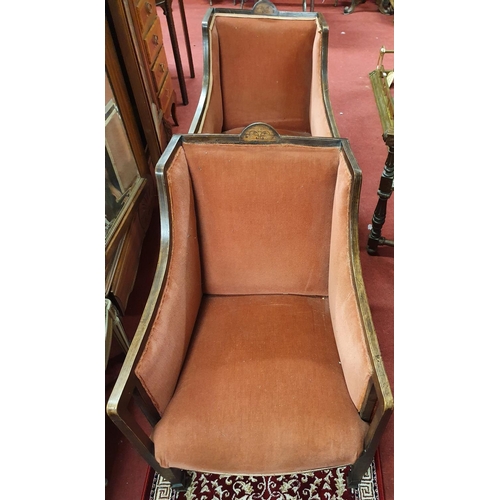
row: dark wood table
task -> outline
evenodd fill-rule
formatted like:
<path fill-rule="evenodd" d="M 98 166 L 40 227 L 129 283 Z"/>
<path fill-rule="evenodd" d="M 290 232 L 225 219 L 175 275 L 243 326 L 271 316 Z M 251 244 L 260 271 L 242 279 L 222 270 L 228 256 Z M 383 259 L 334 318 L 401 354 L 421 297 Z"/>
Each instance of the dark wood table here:
<path fill-rule="evenodd" d="M 172 9 L 173 0 L 156 0 L 156 6 L 161 7 L 166 18 L 168 28 L 174 57 L 181 93 L 182 101 L 185 106 L 189 103 L 183 68 L 179 47 L 175 25 Z M 179 8 L 182 24 L 190 72 L 190 77 L 194 79 L 195 75 L 194 68 L 187 24 L 183 0 L 178 0 Z"/>

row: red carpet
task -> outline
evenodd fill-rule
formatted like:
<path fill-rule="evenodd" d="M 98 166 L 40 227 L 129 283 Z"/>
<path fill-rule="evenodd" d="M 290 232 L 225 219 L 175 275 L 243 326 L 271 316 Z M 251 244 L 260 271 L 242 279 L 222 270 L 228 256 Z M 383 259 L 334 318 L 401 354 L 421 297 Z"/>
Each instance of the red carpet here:
<path fill-rule="evenodd" d="M 341 135 L 349 140 L 354 154 L 363 173 L 363 181 L 359 211 L 359 232 L 361 260 L 365 285 L 375 327 L 389 380 L 394 391 L 394 362 L 393 358 L 394 334 L 394 248 L 379 247 L 379 256 L 369 256 L 365 248 L 369 232 L 367 228 L 378 200 L 377 189 L 388 151 L 382 140 L 382 130 L 368 75 L 376 66 L 381 45 L 389 49 L 394 49 L 394 17 L 380 14 L 373 0 L 368 0 L 349 15 L 343 15 L 343 9 L 349 2 L 339 0 L 336 8 L 333 0 L 315 1 L 315 10 L 323 14 L 329 26 L 329 89 L 334 115 Z M 208 0 L 184 0 L 196 78 L 189 78 L 189 69 L 178 10 L 178 3 L 174 0 L 174 14 L 190 104 L 183 106 L 175 68 L 173 53 L 166 50 L 177 96 L 177 115 L 179 126 L 173 128 L 174 133 L 187 133 L 199 99 L 203 70 L 201 34 L 201 21 L 209 6 Z M 148 466 L 131 447 L 110 428 L 114 425 L 107 421 L 106 454 L 115 458 L 107 468 L 106 500 L 140 500 L 148 477 Z M 128 335 L 132 338 L 148 293 L 156 263 L 158 236 L 158 215 L 154 214 L 149 232 L 146 236 L 136 286 L 131 296 L 123 323 Z M 385 500 L 394 500 L 394 425 L 391 419 L 380 444 L 380 488 L 384 493 Z M 394 194 L 388 202 L 386 220 L 382 233 L 386 238 L 394 239 Z M 301 2 L 298 0 L 276 1 L 279 10 L 301 11 Z M 169 49 L 170 43 L 165 18 L 160 8 L 165 45 Z M 233 0 L 213 0 L 214 7 L 233 7 Z M 388 68 L 393 68 L 394 55 L 387 54 L 383 64 Z M 246 8 L 250 8 L 250 2 L 246 2 Z"/>

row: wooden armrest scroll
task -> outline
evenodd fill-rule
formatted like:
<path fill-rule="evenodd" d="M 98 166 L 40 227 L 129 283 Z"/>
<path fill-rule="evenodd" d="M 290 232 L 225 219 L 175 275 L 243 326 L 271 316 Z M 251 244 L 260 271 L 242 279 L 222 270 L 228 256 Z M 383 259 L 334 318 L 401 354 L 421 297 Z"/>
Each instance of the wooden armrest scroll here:
<path fill-rule="evenodd" d="M 255 3 L 254 7 L 252 8 L 252 12 L 253 14 L 262 15 L 278 15 L 278 10 L 275 5 L 268 0 L 259 0 L 259 1 Z"/>
<path fill-rule="evenodd" d="M 251 143 L 255 142 L 276 143 L 281 142 L 281 137 L 275 129 L 271 126 L 261 122 L 257 122 L 247 126 L 241 133 L 240 136 L 240 141 Z"/>

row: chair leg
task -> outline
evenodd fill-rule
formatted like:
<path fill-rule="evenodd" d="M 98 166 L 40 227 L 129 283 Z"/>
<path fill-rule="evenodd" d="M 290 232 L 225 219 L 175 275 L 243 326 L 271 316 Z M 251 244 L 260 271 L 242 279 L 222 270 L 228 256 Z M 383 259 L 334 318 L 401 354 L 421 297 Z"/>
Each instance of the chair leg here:
<path fill-rule="evenodd" d="M 357 489 L 364 475 L 369 468 L 373 457 L 369 456 L 368 457 L 366 453 L 360 457 L 351 467 L 347 477 L 347 487 L 353 489 Z"/>
<path fill-rule="evenodd" d="M 179 491 L 186 492 L 189 487 L 191 483 L 192 479 L 190 475 L 184 470 L 176 469 L 171 469 L 175 479 L 171 483 L 172 489 Z"/>

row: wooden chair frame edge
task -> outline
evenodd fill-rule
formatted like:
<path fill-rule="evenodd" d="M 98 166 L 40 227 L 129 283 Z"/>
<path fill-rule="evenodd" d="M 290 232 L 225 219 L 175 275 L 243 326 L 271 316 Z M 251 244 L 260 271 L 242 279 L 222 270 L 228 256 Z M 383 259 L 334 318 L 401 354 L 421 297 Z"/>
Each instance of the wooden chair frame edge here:
<path fill-rule="evenodd" d="M 351 166 L 353 173 L 353 181 L 351 187 L 351 195 L 350 218 L 349 222 L 350 234 L 349 242 L 350 248 L 351 271 L 359 310 L 362 320 L 365 335 L 373 368 L 372 388 L 375 392 L 376 400 L 372 400 L 372 404 L 367 404 L 367 411 L 372 411 L 374 404 L 377 404 L 374 412 L 370 419 L 368 433 L 365 439 L 363 452 L 352 465 L 348 477 L 348 487 L 356 488 L 373 459 L 386 426 L 393 412 L 394 404 L 392 392 L 384 366 L 379 345 L 370 310 L 362 273 L 360 257 L 358 228 L 359 222 L 359 206 L 362 178 L 361 172 L 347 140 L 343 144 L 344 153 L 348 159 L 347 165 Z M 371 395 L 367 394 L 369 400 Z"/>

